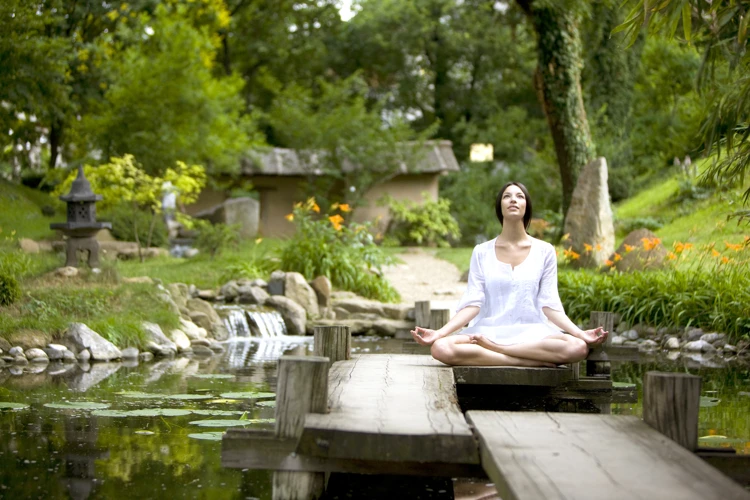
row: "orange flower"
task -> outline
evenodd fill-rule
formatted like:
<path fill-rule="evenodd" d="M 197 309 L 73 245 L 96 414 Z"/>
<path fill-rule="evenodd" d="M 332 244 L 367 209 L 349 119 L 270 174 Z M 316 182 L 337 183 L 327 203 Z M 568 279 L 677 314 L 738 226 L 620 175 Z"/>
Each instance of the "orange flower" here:
<path fill-rule="evenodd" d="M 659 238 L 645 238 L 645 237 L 641 239 L 644 249 L 648 251 L 652 250 L 662 242 Z"/>
<path fill-rule="evenodd" d="M 630 245 L 626 244 L 624 245 L 625 249 L 625 252 L 628 253 L 629 253 L 635 249 L 635 246 Z"/>
<path fill-rule="evenodd" d="M 601 244 L 596 244 L 595 248 L 597 252 L 601 252 L 602 251 L 602 247 Z"/>
<path fill-rule="evenodd" d="M 351 210 L 351 209 L 349 205 L 344 203 L 345 204 L 340 204 L 338 208 L 343 212 L 350 212 Z"/>
<path fill-rule="evenodd" d="M 606 265 L 610 267 L 614 265 L 614 262 L 610 260 L 606 260 L 605 263 Z"/>
<path fill-rule="evenodd" d="M 313 202 L 312 207 L 311 207 L 314 212 L 319 213 L 320 213 L 320 207 L 316 204 L 318 203 Z"/>
<path fill-rule="evenodd" d="M 294 220 L 294 216 L 293 213 L 292 213 L 285 215 L 285 219 L 291 222 L 292 221 Z"/>
<path fill-rule="evenodd" d="M 329 220 L 333 226 L 336 230 L 341 230 L 342 227 L 341 224 L 344 220 L 344 218 L 337 214 L 332 216 L 328 217 Z"/>
<path fill-rule="evenodd" d="M 717 257 L 721 256 L 720 255 L 720 252 L 716 251 L 718 250 L 712 249 L 712 256 Z"/>
<path fill-rule="evenodd" d="M 731 261 L 730 260 L 728 257 L 724 256 L 721 260 L 722 264 L 726 264 Z"/>
<path fill-rule="evenodd" d="M 593 249 L 592 245 L 588 244 L 589 243 L 584 243 L 584 248 L 586 253 L 591 252 L 592 248 Z"/>
<path fill-rule="evenodd" d="M 572 246 L 567 249 L 562 251 L 564 255 L 572 260 L 578 260 L 580 256 L 581 255 L 572 250 Z"/>
<path fill-rule="evenodd" d="M 618 253 L 615 252 L 614 255 L 614 262 L 617 262 L 621 260 L 622 258 L 622 256 Z"/>
<path fill-rule="evenodd" d="M 737 251 L 741 251 L 744 246 L 744 244 L 743 243 L 737 244 L 732 244 L 726 241 L 725 240 L 725 244 L 728 249 L 731 249 Z"/>
<path fill-rule="evenodd" d="M 255 239 L 255 243 L 256 245 L 261 243 L 263 240 L 263 238 L 262 237 Z"/>
<path fill-rule="evenodd" d="M 580 256 L 581 255 L 573 251 L 571 251 L 570 254 L 571 259 L 576 260 L 578 260 Z"/>
<path fill-rule="evenodd" d="M 669 260 L 673 260 L 677 258 L 677 255 L 675 253 L 671 252 L 670 251 L 667 255 L 667 257 Z"/>

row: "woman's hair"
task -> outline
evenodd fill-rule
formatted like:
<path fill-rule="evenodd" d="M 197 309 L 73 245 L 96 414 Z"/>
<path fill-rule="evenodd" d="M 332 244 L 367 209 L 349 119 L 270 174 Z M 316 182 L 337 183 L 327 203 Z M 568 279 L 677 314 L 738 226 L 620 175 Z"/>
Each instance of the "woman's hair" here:
<path fill-rule="evenodd" d="M 512 185 L 517 186 L 523 192 L 526 202 L 526 209 L 523 218 L 524 228 L 527 229 L 532 217 L 532 202 L 527 189 L 522 183 L 512 181 L 505 184 L 499 192 L 496 199 L 495 210 L 496 208 L 496 215 L 501 225 L 503 224 L 503 220 L 502 207 L 501 203 L 503 194 L 508 187 Z"/>

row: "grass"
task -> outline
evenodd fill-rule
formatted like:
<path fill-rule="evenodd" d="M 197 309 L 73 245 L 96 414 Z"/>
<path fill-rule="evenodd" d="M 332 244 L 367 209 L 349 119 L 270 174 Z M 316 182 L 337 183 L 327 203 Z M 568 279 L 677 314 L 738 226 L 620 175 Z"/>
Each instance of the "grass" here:
<path fill-rule="evenodd" d="M 49 228 L 49 224 L 53 222 L 64 222 L 64 217 L 61 202 L 45 193 L 25 187 L 11 184 L 4 180 L 0 179 L 0 223 L 0 237 L 7 237 L 13 230 L 18 238 L 28 238 L 37 240 L 44 239 L 49 239 L 55 235 Z M 50 218 L 43 216 L 40 210 L 45 204 L 56 208 L 56 215 Z"/>

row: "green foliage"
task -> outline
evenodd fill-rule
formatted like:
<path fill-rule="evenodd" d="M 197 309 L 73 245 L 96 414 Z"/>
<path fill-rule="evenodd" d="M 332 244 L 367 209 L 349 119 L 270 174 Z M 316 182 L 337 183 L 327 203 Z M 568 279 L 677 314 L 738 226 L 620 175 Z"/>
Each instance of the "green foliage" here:
<path fill-rule="evenodd" d="M 424 200 L 422 204 L 418 204 L 409 200 L 399 201 L 387 196 L 383 198 L 382 203 L 388 206 L 392 218 L 386 233 L 398 241 L 400 245 L 420 245 L 448 247 L 452 241 L 459 240 L 461 232 L 457 222 L 450 212 L 451 201 L 441 197 L 436 201 L 429 200 L 429 193 L 423 193 Z"/>
<path fill-rule="evenodd" d="M 98 219 L 111 222 L 112 226 L 111 233 L 117 240 L 126 241 L 141 241 L 145 247 L 151 231 L 151 246 L 164 247 L 168 244 L 168 231 L 162 216 L 155 216 L 152 212 L 139 208 L 134 208 L 130 205 L 125 203 L 112 206 L 107 210 L 102 212 Z M 153 221 L 153 230 L 150 228 Z"/>
<path fill-rule="evenodd" d="M 352 291 L 365 297 L 386 302 L 398 302 L 399 294 L 381 275 L 381 266 L 391 263 L 391 259 L 381 249 L 376 246 L 368 224 L 363 225 L 354 223 L 345 226 L 342 214 L 349 211 L 349 206 L 333 204 L 328 218 L 316 217 L 320 210 L 314 199 L 310 198 L 305 204 L 297 204 L 290 216 L 295 224 L 297 233 L 281 248 L 281 268 L 286 271 L 300 272 L 309 280 L 321 275 L 327 276 L 335 287 Z"/>
<path fill-rule="evenodd" d="M 17 301 L 21 296 L 21 291 L 19 283 L 13 275 L 1 272 L 0 273 L 0 305 L 5 306 L 10 305 Z"/>
<path fill-rule="evenodd" d="M 238 229 L 239 225 L 228 225 L 221 223 L 214 224 L 208 221 L 202 220 L 194 220 L 195 226 L 198 231 L 198 235 L 195 241 L 195 245 L 200 251 L 209 255 L 212 260 L 214 258 L 229 246 L 237 243 L 239 238 Z"/>
<path fill-rule="evenodd" d="M 620 234 L 626 235 L 635 230 L 644 228 L 653 231 L 660 229 L 664 224 L 662 220 L 652 217 L 637 217 L 634 218 L 618 220 L 616 224 L 617 232 Z"/>

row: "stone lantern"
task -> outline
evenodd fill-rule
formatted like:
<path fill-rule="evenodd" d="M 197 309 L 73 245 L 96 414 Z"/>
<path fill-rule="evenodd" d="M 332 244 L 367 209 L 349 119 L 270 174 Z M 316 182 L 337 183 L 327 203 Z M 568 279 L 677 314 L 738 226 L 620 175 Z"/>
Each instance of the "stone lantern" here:
<path fill-rule="evenodd" d="M 99 267 L 99 245 L 95 237 L 96 233 L 102 229 L 111 229 L 111 223 L 105 222 L 96 222 L 96 216 L 95 203 L 103 198 L 93 193 L 89 182 L 84 175 L 83 168 L 79 165 L 77 177 L 72 184 L 70 192 L 59 198 L 67 203 L 67 223 L 51 223 L 49 228 L 61 230 L 67 236 L 66 255 L 66 266 L 78 267 L 78 251 L 84 251 L 88 252 L 88 265 L 93 268 Z"/>

